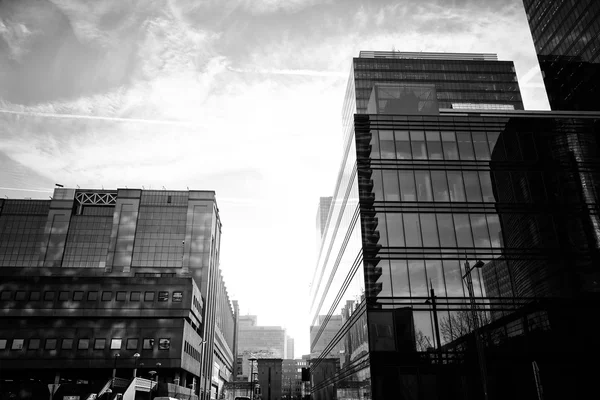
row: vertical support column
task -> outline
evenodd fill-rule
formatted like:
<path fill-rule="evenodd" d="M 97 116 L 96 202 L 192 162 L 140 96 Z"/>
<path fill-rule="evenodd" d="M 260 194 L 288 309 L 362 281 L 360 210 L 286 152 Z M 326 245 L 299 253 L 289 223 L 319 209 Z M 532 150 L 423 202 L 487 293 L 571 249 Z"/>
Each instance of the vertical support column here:
<path fill-rule="evenodd" d="M 105 272 L 130 272 L 133 255 L 134 240 L 142 190 L 119 189 L 113 219 L 113 225 L 109 247 L 106 268 Z"/>

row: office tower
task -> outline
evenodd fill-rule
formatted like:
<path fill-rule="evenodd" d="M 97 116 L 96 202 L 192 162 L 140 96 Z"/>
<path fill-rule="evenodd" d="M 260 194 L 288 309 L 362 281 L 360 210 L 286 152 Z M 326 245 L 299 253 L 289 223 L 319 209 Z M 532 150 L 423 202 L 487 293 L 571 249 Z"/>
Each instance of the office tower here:
<path fill-rule="evenodd" d="M 302 368 L 308 368 L 308 361 L 300 359 L 289 359 L 287 360 L 283 360 L 282 365 L 282 399 L 291 400 L 301 400 L 306 393 L 305 384 L 302 380 Z"/>
<path fill-rule="evenodd" d="M 341 318 L 341 327 L 317 357 L 311 357 L 312 389 L 313 398 L 392 398 L 453 399 L 484 398 L 484 390 L 493 398 L 534 399 L 543 387 L 544 398 L 567 398 L 580 388 L 583 374 L 576 373 L 580 361 L 571 344 L 581 340 L 593 342 L 590 318 L 584 317 L 594 313 L 586 295 L 598 291 L 599 273 L 591 261 L 598 250 L 597 195 L 600 113 L 566 112 L 531 112 L 516 110 L 520 102 L 508 106 L 500 88 L 472 101 L 472 107 L 449 107 L 454 101 L 444 103 L 439 95 L 440 82 L 429 83 L 420 69 L 428 71 L 433 60 L 439 70 L 451 69 L 482 77 L 503 71 L 519 90 L 510 63 L 497 61 L 493 55 L 426 54 L 424 59 L 410 58 L 412 74 L 423 77 L 417 84 L 403 80 L 375 82 L 359 91 L 357 65 L 365 65 L 361 57 L 354 59 L 343 114 L 346 132 L 343 160 L 336 183 L 328 225 L 311 287 L 311 326 L 322 333 Z M 374 65 L 372 75 L 404 62 L 397 53 L 363 52 Z M 509 89 L 511 99 L 520 99 L 520 95 Z"/>
<path fill-rule="evenodd" d="M 278 400 L 282 399 L 282 359 L 273 358 L 265 359 L 259 358 L 257 361 L 257 368 L 258 372 L 257 377 L 258 384 L 259 398 L 263 400 Z"/>
<path fill-rule="evenodd" d="M 257 316 L 253 315 L 239 316 L 238 341 L 238 365 L 242 369 L 238 369 L 238 379 L 242 380 L 247 379 L 250 375 L 250 364 L 249 359 L 254 358 L 271 358 L 282 359 L 285 357 L 287 344 L 285 328 L 275 326 L 259 326 Z"/>
<path fill-rule="evenodd" d="M 48 385 L 54 385 L 55 397 L 96 395 L 110 387 L 112 377 L 120 378 L 111 389 L 115 394 L 131 385 L 137 390 L 144 390 L 132 379 L 135 368 L 140 378 L 158 377 L 159 382 L 179 385 L 184 392 L 189 384 L 205 396 L 216 395 L 233 370 L 235 318 L 219 266 L 220 220 L 214 191 L 161 191 L 130 189 L 106 190 L 56 188 L 52 200 L 0 200 L 0 323 L 0 357 L 3 395 L 23 391 L 48 392 Z"/>
<path fill-rule="evenodd" d="M 555 110 L 576 110 L 589 111 L 600 110 L 600 47 L 600 3 L 596 0 L 565 1 L 561 0 L 523 0 L 524 5 L 547 92 L 551 108 Z"/>
<path fill-rule="evenodd" d="M 287 336 L 286 337 L 286 354 L 285 359 L 290 359 L 288 360 L 294 359 L 294 338 Z"/>

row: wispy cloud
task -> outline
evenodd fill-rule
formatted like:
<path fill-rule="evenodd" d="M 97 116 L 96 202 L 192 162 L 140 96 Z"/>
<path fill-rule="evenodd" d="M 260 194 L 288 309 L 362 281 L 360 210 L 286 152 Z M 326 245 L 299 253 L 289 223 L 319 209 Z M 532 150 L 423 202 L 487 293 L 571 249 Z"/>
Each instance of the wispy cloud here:
<path fill-rule="evenodd" d="M 276 75 L 298 75 L 303 76 L 326 77 L 347 77 L 348 73 L 340 71 L 321 71 L 317 70 L 295 69 L 261 69 L 241 68 L 227 67 L 231 71 L 241 73 L 269 74 Z"/>

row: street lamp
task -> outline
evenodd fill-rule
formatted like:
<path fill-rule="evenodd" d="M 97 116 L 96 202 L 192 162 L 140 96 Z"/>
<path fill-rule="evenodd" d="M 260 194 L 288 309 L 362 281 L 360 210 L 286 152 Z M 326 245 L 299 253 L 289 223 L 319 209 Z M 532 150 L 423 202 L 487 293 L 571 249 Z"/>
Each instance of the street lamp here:
<path fill-rule="evenodd" d="M 133 356 L 134 360 L 135 360 L 135 364 L 133 372 L 133 378 L 135 378 L 137 377 L 137 373 L 138 361 L 140 357 L 140 355 L 139 353 L 135 353 Z"/>
<path fill-rule="evenodd" d="M 202 384 L 201 386 L 203 363 L 204 359 L 204 355 L 203 346 L 207 341 L 208 340 L 204 340 L 199 343 L 200 351 L 200 363 L 198 379 L 198 395 L 199 399 L 204 397 L 204 392 L 203 394 L 204 388 Z M 201 390 L 202 392 L 202 396 L 200 396 Z"/>
<path fill-rule="evenodd" d="M 151 398 L 151 394 L 153 389 L 152 382 L 154 378 L 154 375 L 157 375 L 157 371 L 151 370 L 153 371 L 149 371 L 148 373 L 150 377 L 150 388 L 148 398 L 150 400 Z M 156 387 L 158 384 L 159 383 L 156 383 Z M 159 362 L 158 364 L 160 364 Z"/>
<path fill-rule="evenodd" d="M 468 260 L 465 260 L 464 269 L 465 267 L 465 273 L 461 278 L 466 281 L 470 300 L 475 340 L 482 385 L 484 394 L 484 399 L 488 400 L 487 377 L 483 350 L 478 330 L 479 330 L 478 318 L 477 316 L 475 298 L 471 274 L 472 270 L 476 268 L 481 268 L 485 265 L 483 261 L 479 260 L 471 267 L 470 266 Z"/>
<path fill-rule="evenodd" d="M 112 377 L 113 381 L 113 385 L 114 385 L 114 381 L 116 377 L 117 360 L 120 356 L 119 352 L 114 355 L 114 361 Z"/>

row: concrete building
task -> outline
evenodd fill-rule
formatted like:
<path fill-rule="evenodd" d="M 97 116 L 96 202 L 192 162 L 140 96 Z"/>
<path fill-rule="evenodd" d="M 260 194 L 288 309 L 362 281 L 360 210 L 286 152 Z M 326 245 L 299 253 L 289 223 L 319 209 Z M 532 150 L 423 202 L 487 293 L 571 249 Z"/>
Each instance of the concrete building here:
<path fill-rule="evenodd" d="M 0 392 L 4 394 L 25 392 L 38 393 L 53 384 L 57 396 L 98 394 L 114 376 L 125 379 L 128 386 L 136 385 L 132 376 L 157 379 L 174 393 L 185 393 L 189 386 L 204 399 L 217 394 L 233 372 L 236 320 L 219 267 L 220 220 L 214 191 L 161 191 L 130 189 L 106 190 L 56 188 L 52 200 L 0 200 L 0 367 L 2 371 Z"/>
<path fill-rule="evenodd" d="M 249 379 L 250 373 L 250 358 L 271 358 L 282 359 L 286 354 L 287 342 L 285 329 L 277 326 L 262 326 L 258 325 L 257 315 L 246 315 L 244 316 L 239 316 L 238 343 L 238 380 L 245 380 Z"/>
<path fill-rule="evenodd" d="M 286 337 L 286 351 L 285 358 L 288 359 L 294 359 L 294 338 L 287 336 Z"/>
<path fill-rule="evenodd" d="M 259 395 L 261 400 L 282 400 L 282 359 L 273 358 L 265 359 L 258 358 L 257 363 L 257 368 L 258 372 L 257 377 Z"/>
<path fill-rule="evenodd" d="M 282 400 L 301 400 L 305 395 L 309 393 L 309 382 L 302 382 L 302 368 L 308 368 L 309 364 L 308 360 L 298 359 L 288 359 L 282 361 Z"/>

